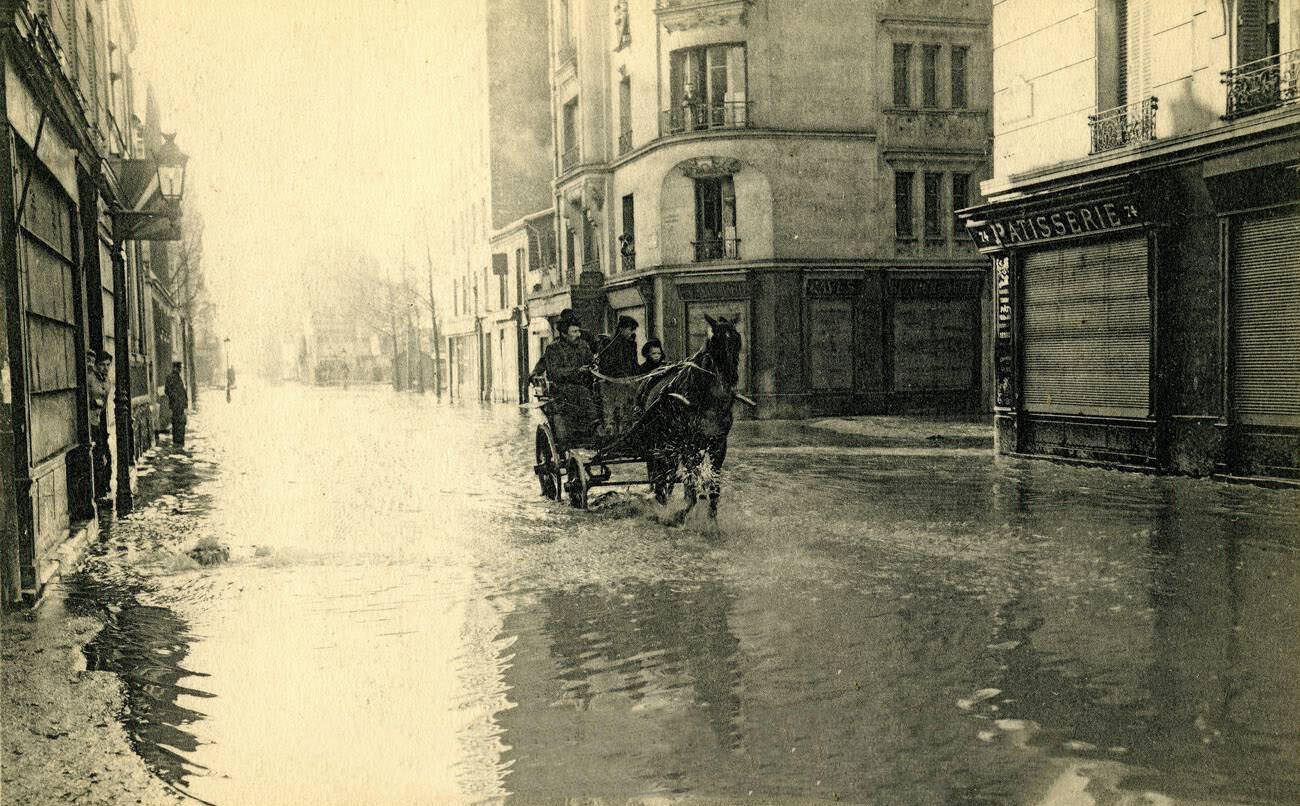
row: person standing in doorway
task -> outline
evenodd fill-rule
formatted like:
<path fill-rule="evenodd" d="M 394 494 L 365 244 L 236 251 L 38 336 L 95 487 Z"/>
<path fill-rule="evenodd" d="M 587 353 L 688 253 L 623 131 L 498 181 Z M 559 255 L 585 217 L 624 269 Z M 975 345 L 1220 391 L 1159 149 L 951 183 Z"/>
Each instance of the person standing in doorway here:
<path fill-rule="evenodd" d="M 173 446 L 183 447 L 185 443 L 185 435 L 187 420 L 187 414 L 188 392 L 184 382 L 181 370 L 182 366 L 181 361 L 173 362 L 171 372 L 165 381 L 165 393 L 168 399 L 171 414 L 172 426 L 171 430 Z"/>
<path fill-rule="evenodd" d="M 226 373 L 226 401 L 231 403 L 231 394 L 235 384 L 235 370 L 233 366 L 228 366 Z"/>
<path fill-rule="evenodd" d="M 103 499 L 109 495 L 112 462 L 107 425 L 107 409 L 111 395 L 109 376 L 112 357 L 107 351 L 88 351 L 88 355 L 94 362 L 88 377 L 89 395 L 89 415 L 92 444 L 93 483 L 96 499 Z"/>

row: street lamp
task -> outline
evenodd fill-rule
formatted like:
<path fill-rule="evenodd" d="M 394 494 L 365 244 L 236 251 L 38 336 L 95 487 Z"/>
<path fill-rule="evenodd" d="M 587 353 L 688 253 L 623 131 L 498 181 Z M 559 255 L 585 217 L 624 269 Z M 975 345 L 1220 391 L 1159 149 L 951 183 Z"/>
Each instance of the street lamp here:
<path fill-rule="evenodd" d="M 127 240 L 180 241 L 179 223 L 188 157 L 174 143 L 175 134 L 169 134 L 157 148 L 151 150 L 150 159 L 110 159 L 105 162 L 117 181 L 119 202 L 111 211 L 113 230 L 112 264 L 114 289 L 114 325 L 116 376 L 115 403 L 117 463 L 117 510 L 119 515 L 128 514 L 133 508 L 130 468 L 134 461 L 134 440 L 131 404 L 130 305 L 127 296 L 127 272 L 124 248 Z"/>

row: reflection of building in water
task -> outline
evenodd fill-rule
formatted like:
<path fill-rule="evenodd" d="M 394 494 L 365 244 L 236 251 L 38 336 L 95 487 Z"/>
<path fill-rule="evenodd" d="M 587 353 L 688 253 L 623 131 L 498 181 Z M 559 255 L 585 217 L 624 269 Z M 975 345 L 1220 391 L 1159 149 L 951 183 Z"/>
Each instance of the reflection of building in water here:
<path fill-rule="evenodd" d="M 90 587 L 100 587 L 83 574 L 72 580 L 72 598 L 115 605 L 121 608 L 113 619 L 85 649 L 88 669 L 111 671 L 120 677 L 125 685 L 127 712 L 124 722 L 133 748 L 144 760 L 151 770 L 166 781 L 184 786 L 197 767 L 182 754 L 193 754 L 198 748 L 198 741 L 188 730 L 187 726 L 204 718 L 204 714 L 178 704 L 179 696 L 206 698 L 213 695 L 180 684 L 181 679 L 203 675 L 185 669 L 181 664 L 189 654 L 190 638 L 188 625 L 168 608 L 141 605 L 130 591 L 101 589 L 91 592 Z"/>
<path fill-rule="evenodd" d="M 1155 478 L 1135 503 L 1142 511 L 1089 521 L 1094 534 L 1075 534 L 1069 544 L 1055 545 L 1054 559 L 1039 555 L 1014 597 L 1000 607 L 995 645 L 1017 643 L 1001 657 L 1005 667 L 992 685 L 1008 700 L 1000 716 L 1034 721 L 1043 729 L 1031 742 L 1053 752 L 1066 740 L 1089 743 L 1104 757 L 1112 747 L 1126 748 L 1120 760 L 1156 771 L 1124 786 L 1189 796 L 1284 800 L 1300 789 L 1299 684 L 1293 671 L 1300 666 L 1300 592 L 1295 585 L 1300 573 L 1294 554 L 1271 543 L 1267 518 L 1208 508 L 1196 500 L 1205 489 Z M 1054 507 L 1026 506 L 1026 497 L 1003 490 L 1020 511 L 1026 532 L 1052 533 L 1043 515 Z M 1051 564 L 1064 560 L 1076 567 L 1095 567 L 1088 589 L 1059 585 Z M 1132 529 L 1149 517 L 1147 534 Z M 1146 589 L 1145 601 L 1126 595 Z"/>
<path fill-rule="evenodd" d="M 537 609 L 522 609 L 506 619 L 507 631 L 517 634 L 513 662 L 505 675 L 515 707 L 497 715 L 512 766 L 507 785 L 513 793 L 595 794 L 636 790 L 642 781 L 650 788 L 672 789 L 679 784 L 683 759 L 674 756 L 685 747 L 696 746 L 703 752 L 729 751 L 741 742 L 741 717 L 739 645 L 727 624 L 733 596 L 717 584 L 655 582 L 609 588 L 589 586 L 544 594 Z M 657 759 L 652 768 L 641 768 L 648 756 Z M 595 754 L 592 759 L 576 760 L 577 754 Z"/>

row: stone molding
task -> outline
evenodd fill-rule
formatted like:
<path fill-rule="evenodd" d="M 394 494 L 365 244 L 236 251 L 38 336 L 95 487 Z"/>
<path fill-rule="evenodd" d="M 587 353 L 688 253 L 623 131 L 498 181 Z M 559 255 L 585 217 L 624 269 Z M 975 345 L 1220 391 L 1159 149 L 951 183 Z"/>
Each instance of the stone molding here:
<path fill-rule="evenodd" d="M 740 172 L 742 166 L 740 159 L 712 156 L 705 156 L 692 158 L 679 163 L 678 167 L 687 178 L 700 178 L 733 175 Z"/>
<path fill-rule="evenodd" d="M 705 27 L 720 27 L 746 23 L 748 8 L 753 0 L 658 0 L 655 12 L 666 31 L 670 33 Z"/>

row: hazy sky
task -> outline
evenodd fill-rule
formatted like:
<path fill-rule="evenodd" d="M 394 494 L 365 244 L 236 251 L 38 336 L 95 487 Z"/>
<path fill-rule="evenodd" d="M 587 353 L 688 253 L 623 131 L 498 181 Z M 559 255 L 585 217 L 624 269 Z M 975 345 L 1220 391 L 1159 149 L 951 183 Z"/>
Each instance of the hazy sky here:
<path fill-rule="evenodd" d="M 339 249 L 369 251 L 382 261 L 399 259 L 403 247 L 423 265 L 426 221 L 440 214 L 435 168 L 448 138 L 456 135 L 456 122 L 440 111 L 441 42 L 449 21 L 464 0 L 134 0 L 141 35 L 133 58 L 142 116 L 145 83 L 155 87 L 164 131 L 177 130 L 177 144 L 190 155 L 186 195 L 204 219 L 205 268 L 221 327 L 238 340 L 241 331 L 265 321 L 270 301 L 286 292 L 281 279 Z"/>

